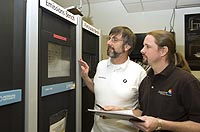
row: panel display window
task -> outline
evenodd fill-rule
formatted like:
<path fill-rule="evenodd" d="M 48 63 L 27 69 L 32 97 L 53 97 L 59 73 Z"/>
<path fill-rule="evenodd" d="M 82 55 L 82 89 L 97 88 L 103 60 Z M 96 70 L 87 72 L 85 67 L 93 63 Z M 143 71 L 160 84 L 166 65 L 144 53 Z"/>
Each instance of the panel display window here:
<path fill-rule="evenodd" d="M 96 72 L 96 68 L 99 61 L 99 36 L 96 35 L 92 33 L 87 30 L 83 29 L 82 38 L 82 45 L 83 43 L 82 52 L 82 56 L 84 61 L 86 61 L 90 68 L 89 75 L 90 78 L 93 78 Z M 90 91 L 88 89 L 85 85 L 83 82 L 82 89 L 82 126 L 82 132 L 89 132 L 91 129 L 93 125 L 94 114 L 93 116 L 92 114 L 87 112 L 88 107 L 89 108 L 93 108 L 94 106 L 94 94 Z"/>
<path fill-rule="evenodd" d="M 76 92 L 75 87 L 76 81 L 76 25 L 45 9 L 41 8 L 39 11 L 39 25 L 39 53 L 38 57 L 39 61 L 38 84 L 39 82 L 38 91 L 38 126 L 38 132 L 63 131 L 72 132 L 76 132 Z M 66 109 L 67 111 L 67 119 L 64 115 Z M 60 116 L 59 111 L 63 111 Z"/>
<path fill-rule="evenodd" d="M 74 80 L 75 76 L 75 66 L 74 68 L 75 62 L 75 55 L 74 42 L 69 38 L 65 36 L 61 36 L 67 39 L 65 40 L 61 40 L 54 37 L 55 35 L 55 34 L 47 31 L 42 31 L 42 43 L 41 48 L 42 52 L 40 52 L 40 59 L 41 67 L 40 71 L 42 76 L 42 85 L 46 85 L 54 83 L 68 82 Z M 58 34 L 56 34 L 57 35 L 58 37 Z"/>
<path fill-rule="evenodd" d="M 54 43 L 48 42 L 48 78 L 60 77 L 69 76 L 70 76 L 70 47 L 66 46 L 59 45 Z"/>

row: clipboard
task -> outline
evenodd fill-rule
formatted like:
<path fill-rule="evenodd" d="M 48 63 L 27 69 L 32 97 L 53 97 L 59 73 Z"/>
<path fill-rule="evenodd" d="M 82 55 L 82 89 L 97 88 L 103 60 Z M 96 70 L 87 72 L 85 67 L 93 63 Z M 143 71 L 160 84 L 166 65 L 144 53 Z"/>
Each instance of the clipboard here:
<path fill-rule="evenodd" d="M 92 109 L 88 109 L 88 111 L 94 114 L 101 116 L 103 116 L 114 119 L 126 120 L 131 121 L 129 120 L 139 122 L 144 122 L 144 121 L 140 119 L 136 116 L 129 114 L 125 113 L 122 111 L 108 111 L 98 110 Z"/>

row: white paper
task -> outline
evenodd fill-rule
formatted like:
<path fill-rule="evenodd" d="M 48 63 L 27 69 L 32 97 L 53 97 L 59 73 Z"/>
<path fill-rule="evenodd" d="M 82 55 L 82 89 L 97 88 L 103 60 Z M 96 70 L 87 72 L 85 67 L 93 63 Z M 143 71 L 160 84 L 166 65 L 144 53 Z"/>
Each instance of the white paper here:
<path fill-rule="evenodd" d="M 64 118 L 57 122 L 51 125 L 50 128 L 49 132 L 65 132 L 65 128 L 66 124 L 65 125 L 66 120 L 65 116 Z"/>
<path fill-rule="evenodd" d="M 136 116 L 132 114 L 128 113 L 127 112 L 122 110 L 120 111 L 106 111 L 100 110 L 88 109 L 88 111 L 97 114 L 95 115 L 104 116 L 107 118 L 110 118 L 124 120 L 131 120 L 140 122 L 144 122 Z"/>

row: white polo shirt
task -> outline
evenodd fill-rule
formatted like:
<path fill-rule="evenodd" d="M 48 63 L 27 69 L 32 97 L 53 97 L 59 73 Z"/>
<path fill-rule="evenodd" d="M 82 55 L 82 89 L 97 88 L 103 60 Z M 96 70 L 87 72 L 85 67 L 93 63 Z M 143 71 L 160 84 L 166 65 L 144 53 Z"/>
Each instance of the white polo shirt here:
<path fill-rule="evenodd" d="M 137 107 L 138 103 L 138 89 L 141 82 L 146 75 L 146 71 L 138 64 L 132 61 L 128 58 L 128 59 L 125 63 L 117 65 L 115 65 L 110 62 L 110 57 L 109 59 L 100 61 L 97 67 L 97 71 L 94 77 L 94 87 L 95 99 L 95 103 L 99 104 L 103 106 L 116 106 L 125 107 L 129 109 L 133 109 Z M 118 132 L 116 131 L 123 132 L 127 132 L 135 130 L 135 129 L 130 126 L 134 126 L 131 123 L 127 122 L 130 125 L 122 124 L 121 125 L 121 121 L 112 119 L 103 119 L 98 116 L 95 116 L 93 130 L 91 131 L 96 132 Z M 95 109 L 99 109 L 96 106 Z"/>

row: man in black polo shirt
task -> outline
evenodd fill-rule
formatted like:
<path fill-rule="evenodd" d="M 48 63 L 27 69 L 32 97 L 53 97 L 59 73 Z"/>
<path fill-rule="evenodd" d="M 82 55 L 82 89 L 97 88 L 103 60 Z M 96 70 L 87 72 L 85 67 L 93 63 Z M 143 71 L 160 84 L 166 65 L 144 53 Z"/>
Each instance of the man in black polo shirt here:
<path fill-rule="evenodd" d="M 162 131 L 195 132 L 200 132 L 200 82 L 190 73 L 179 68 L 174 65 L 174 55 L 176 52 L 176 46 L 175 41 L 173 36 L 170 32 L 159 30 L 147 33 L 144 42 L 144 46 L 141 52 L 143 56 L 143 62 L 151 66 L 151 68 L 146 77 L 142 82 L 139 89 L 139 100 L 140 108 L 134 112 L 138 112 L 143 116 L 139 117 L 146 122 L 141 123 L 132 121 L 136 127 L 138 127 L 142 131 Z"/>

